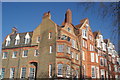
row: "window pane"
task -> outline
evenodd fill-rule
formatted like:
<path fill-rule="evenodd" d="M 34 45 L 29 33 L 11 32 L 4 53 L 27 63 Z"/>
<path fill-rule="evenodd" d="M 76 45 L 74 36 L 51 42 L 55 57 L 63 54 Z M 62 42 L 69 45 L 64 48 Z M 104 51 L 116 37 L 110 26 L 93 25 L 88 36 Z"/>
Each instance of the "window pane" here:
<path fill-rule="evenodd" d="M 23 53 L 23 57 L 27 57 L 28 53 L 28 50 L 24 50 Z"/>
<path fill-rule="evenodd" d="M 21 73 L 21 78 L 25 78 L 26 74 L 26 67 L 23 67 Z"/>
<path fill-rule="evenodd" d="M 3 54 L 2 58 L 5 59 L 7 58 L 8 52 L 3 52 Z"/>
<path fill-rule="evenodd" d="M 38 56 L 39 53 L 38 50 L 35 50 L 35 52 L 34 56 Z"/>
<path fill-rule="evenodd" d="M 71 54 L 70 53 L 70 47 L 67 47 L 67 53 Z"/>
<path fill-rule="evenodd" d="M 49 32 L 49 39 L 53 38 L 52 37 L 52 32 Z"/>
<path fill-rule="evenodd" d="M 49 67 L 49 76 L 51 79 L 52 75 L 52 64 L 50 64 Z"/>
<path fill-rule="evenodd" d="M 1 79 L 3 79 L 5 74 L 5 68 L 2 68 Z"/>
<path fill-rule="evenodd" d="M 63 49 L 64 49 L 64 45 L 58 45 L 58 52 L 64 52 Z"/>
<path fill-rule="evenodd" d="M 30 68 L 30 72 L 29 77 L 30 79 L 34 79 L 35 77 L 35 68 Z"/>
<path fill-rule="evenodd" d="M 50 53 L 52 53 L 52 46 L 50 46 Z"/>
<path fill-rule="evenodd" d="M 17 51 L 14 51 L 12 57 L 12 58 L 16 58 L 17 54 Z"/>
<path fill-rule="evenodd" d="M 15 70 L 15 68 L 10 68 L 10 78 L 14 78 Z"/>
<path fill-rule="evenodd" d="M 58 75 L 62 75 L 62 71 L 63 65 L 62 64 L 58 64 Z"/>
<path fill-rule="evenodd" d="M 92 77 L 95 77 L 95 68 L 96 67 L 92 66 Z"/>

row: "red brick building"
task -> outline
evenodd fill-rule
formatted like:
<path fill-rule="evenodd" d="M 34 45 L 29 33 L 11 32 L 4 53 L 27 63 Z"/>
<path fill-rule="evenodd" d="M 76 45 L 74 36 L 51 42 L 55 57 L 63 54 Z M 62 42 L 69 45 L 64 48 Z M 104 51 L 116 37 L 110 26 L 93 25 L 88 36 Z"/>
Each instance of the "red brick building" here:
<path fill-rule="evenodd" d="M 7 35 L 2 45 L 2 64 L 1 75 L 1 79 L 8 78 L 20 78 L 22 79 L 27 78 L 31 79 L 42 78 L 79 78 L 84 79 L 82 78 L 95 79 L 105 79 L 105 78 L 109 80 L 111 78 L 117 79 L 120 78 L 120 59 L 116 51 L 114 45 L 110 42 L 109 38 L 104 40 L 102 35 L 99 31 L 97 32 L 92 32 L 88 18 L 86 18 L 80 21 L 80 24 L 76 25 L 72 25 L 72 13 L 70 9 L 68 9 L 65 15 L 65 19 L 62 24 L 61 26 L 57 25 L 56 23 L 51 20 L 51 16 L 50 12 L 44 13 L 41 24 L 32 31 L 33 32 L 17 33 L 17 28 L 13 28 L 11 34 Z"/>

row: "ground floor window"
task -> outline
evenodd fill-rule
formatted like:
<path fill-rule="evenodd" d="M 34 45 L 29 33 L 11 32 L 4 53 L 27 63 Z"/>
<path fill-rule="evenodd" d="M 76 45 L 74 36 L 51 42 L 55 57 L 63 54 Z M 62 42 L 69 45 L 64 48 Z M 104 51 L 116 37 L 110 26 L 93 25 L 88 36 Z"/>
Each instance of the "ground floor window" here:
<path fill-rule="evenodd" d="M 49 67 L 49 78 L 53 77 L 52 76 L 52 64 L 50 64 Z"/>
<path fill-rule="evenodd" d="M 2 68 L 1 77 L 1 79 L 3 79 L 5 74 L 5 68 Z"/>
<path fill-rule="evenodd" d="M 68 79 L 70 76 L 70 67 L 71 66 L 67 65 L 66 76 Z"/>
<path fill-rule="evenodd" d="M 92 74 L 92 78 L 95 78 L 95 66 L 92 66 L 91 68 Z"/>
<path fill-rule="evenodd" d="M 58 64 L 58 76 L 62 76 L 63 64 Z"/>
<path fill-rule="evenodd" d="M 35 77 L 35 68 L 30 68 L 29 77 L 30 80 L 34 79 Z"/>
<path fill-rule="evenodd" d="M 15 68 L 10 68 L 10 78 L 14 78 L 15 74 Z"/>
<path fill-rule="evenodd" d="M 22 67 L 21 70 L 21 77 L 19 78 L 25 78 L 26 76 L 26 67 Z"/>

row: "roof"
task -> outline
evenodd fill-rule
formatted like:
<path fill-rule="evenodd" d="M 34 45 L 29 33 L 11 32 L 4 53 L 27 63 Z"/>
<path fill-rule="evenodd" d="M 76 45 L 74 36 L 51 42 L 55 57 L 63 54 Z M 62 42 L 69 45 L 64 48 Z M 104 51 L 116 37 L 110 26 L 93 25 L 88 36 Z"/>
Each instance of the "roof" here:
<path fill-rule="evenodd" d="M 8 48 L 22 46 L 26 46 L 31 45 L 31 39 L 29 44 L 24 44 L 25 42 L 25 35 L 28 33 L 29 33 L 29 34 L 31 38 L 30 39 L 32 38 L 33 32 L 25 32 L 23 33 L 17 33 L 13 34 L 9 34 L 11 41 L 10 40 L 10 45 L 9 46 L 5 46 L 5 44 L 6 40 L 5 42 L 6 38 L 4 41 L 2 45 L 2 48 Z M 15 38 L 17 34 L 19 34 L 20 38 L 20 44 L 19 45 L 15 45 Z"/>
<path fill-rule="evenodd" d="M 100 31 L 96 31 L 94 32 L 93 33 L 95 39 L 96 39 L 97 35 L 101 34 Z"/>
<path fill-rule="evenodd" d="M 82 22 L 81 24 L 79 24 L 74 27 L 79 28 L 84 24 Z"/>

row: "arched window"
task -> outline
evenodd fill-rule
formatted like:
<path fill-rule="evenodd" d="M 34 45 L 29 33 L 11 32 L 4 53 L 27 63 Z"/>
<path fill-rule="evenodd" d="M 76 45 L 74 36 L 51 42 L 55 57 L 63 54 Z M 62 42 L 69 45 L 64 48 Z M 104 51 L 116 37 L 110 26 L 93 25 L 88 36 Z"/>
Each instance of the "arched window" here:
<path fill-rule="evenodd" d="M 63 73 L 63 64 L 58 64 L 58 76 L 61 77 L 62 77 Z"/>

